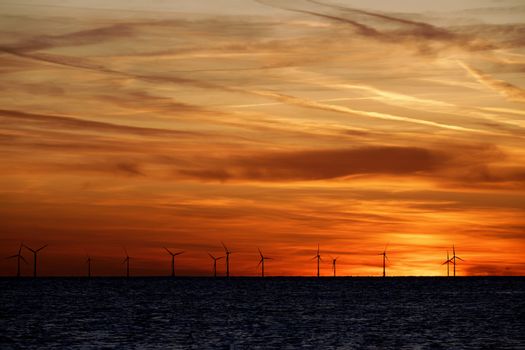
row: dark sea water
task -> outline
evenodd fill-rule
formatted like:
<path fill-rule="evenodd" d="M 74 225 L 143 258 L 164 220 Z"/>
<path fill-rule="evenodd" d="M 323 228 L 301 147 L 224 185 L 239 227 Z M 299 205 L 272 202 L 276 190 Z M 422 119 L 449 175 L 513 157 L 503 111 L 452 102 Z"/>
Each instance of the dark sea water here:
<path fill-rule="evenodd" d="M 320 278 L 234 278 L 230 279 L 192 278 L 94 278 L 90 280 L 81 278 L 0 279 L 0 349 L 36 348 L 41 349 L 347 349 L 525 349 L 525 277 L 472 278 Z"/>

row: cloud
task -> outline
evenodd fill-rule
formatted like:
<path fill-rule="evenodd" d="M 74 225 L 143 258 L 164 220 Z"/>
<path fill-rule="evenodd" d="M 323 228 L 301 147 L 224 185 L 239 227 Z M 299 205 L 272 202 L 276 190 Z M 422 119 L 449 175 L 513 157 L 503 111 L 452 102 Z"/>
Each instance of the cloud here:
<path fill-rule="evenodd" d="M 0 109 L 0 118 L 6 118 L 36 122 L 54 126 L 58 128 L 88 130 L 103 132 L 133 134 L 147 136 L 189 136 L 204 135 L 201 133 L 175 130 L 133 126 L 87 120 L 68 116 L 61 116 L 45 114 L 30 113 L 12 110 L 4 110 Z"/>
<path fill-rule="evenodd" d="M 463 268 L 468 276 L 522 276 L 525 274 L 525 264 L 513 264 L 509 265 L 504 262 L 488 264 L 475 264 L 470 266 L 466 266 Z"/>
<path fill-rule="evenodd" d="M 293 12 L 306 14 L 350 25 L 354 28 L 357 34 L 383 42 L 394 43 L 401 43 L 415 46 L 422 53 L 428 54 L 428 53 L 441 50 L 450 46 L 470 51 L 489 50 L 497 48 L 494 44 L 486 41 L 484 37 L 479 37 L 462 33 L 458 33 L 442 28 L 437 27 L 427 23 L 404 19 L 388 15 L 346 7 L 338 5 L 334 5 L 312 0 L 305 0 L 310 3 L 334 9 L 342 13 L 334 15 L 321 12 L 287 7 L 282 5 L 282 3 L 276 4 L 266 2 L 268 1 L 256 0 L 260 3 L 277 8 Z M 352 13 L 381 20 L 385 23 L 391 24 L 392 23 L 400 24 L 403 28 L 392 30 L 380 30 L 352 19 L 342 16 L 349 13 Z M 428 46 L 433 43 L 437 43 L 446 44 L 442 47 Z"/>
<path fill-rule="evenodd" d="M 506 159 L 507 155 L 493 145 L 449 145 L 429 148 L 417 147 L 373 146 L 347 149 L 303 150 L 288 152 L 271 152 L 255 153 L 245 156 L 233 156 L 229 158 L 202 158 L 203 166 L 192 163 L 193 167 L 183 167 L 176 172 L 181 176 L 202 181 L 257 181 L 268 182 L 313 181 L 340 178 L 360 178 L 373 176 L 418 178 L 432 181 L 447 186 L 458 187 L 521 188 L 525 187 L 525 167 L 501 167 L 493 164 Z"/>
<path fill-rule="evenodd" d="M 247 179 L 265 181 L 316 180 L 337 178 L 354 175 L 375 174 L 404 175 L 430 171 L 440 167 L 448 161 L 448 155 L 422 148 L 410 147 L 365 147 L 367 148 L 288 152 L 282 153 L 255 154 L 248 157 L 239 157 L 225 162 L 226 169 L 218 168 L 191 169 L 183 170 L 179 173 L 187 176 L 207 180 Z"/>
<path fill-rule="evenodd" d="M 474 68 L 463 62 L 458 61 L 459 65 L 462 67 L 473 77 L 480 83 L 490 88 L 506 98 L 511 101 L 521 102 L 525 102 L 525 90 L 518 87 L 505 81 L 497 79 L 486 73 L 478 69 Z"/>
<path fill-rule="evenodd" d="M 388 21 L 410 26 L 411 27 L 415 27 L 415 29 L 411 30 L 410 34 L 437 40 L 455 40 L 457 35 L 445 29 L 437 27 L 427 23 L 415 21 L 383 14 L 351 8 L 326 3 L 314 0 L 307 0 L 309 2 L 339 10 L 357 13 L 360 14 L 381 19 Z"/>
<path fill-rule="evenodd" d="M 134 24 L 120 23 L 102 27 L 57 35 L 40 35 L 27 40 L 23 40 L 16 43 L 5 47 L 14 51 L 31 51 L 61 47 L 87 45 L 115 38 L 131 38 L 135 33 Z"/>

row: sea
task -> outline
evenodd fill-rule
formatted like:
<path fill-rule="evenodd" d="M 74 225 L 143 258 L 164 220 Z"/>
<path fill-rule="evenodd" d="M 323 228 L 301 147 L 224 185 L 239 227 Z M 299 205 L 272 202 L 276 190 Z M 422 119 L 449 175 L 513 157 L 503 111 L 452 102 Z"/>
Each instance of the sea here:
<path fill-rule="evenodd" d="M 525 277 L 460 277 L 454 278 L 404 277 L 370 278 L 353 277 L 323 278 L 250 277 L 219 278 L 182 277 L 170 278 L 145 277 L 126 278 L 0 278 L 0 349 L 382 349 L 525 349 Z"/>

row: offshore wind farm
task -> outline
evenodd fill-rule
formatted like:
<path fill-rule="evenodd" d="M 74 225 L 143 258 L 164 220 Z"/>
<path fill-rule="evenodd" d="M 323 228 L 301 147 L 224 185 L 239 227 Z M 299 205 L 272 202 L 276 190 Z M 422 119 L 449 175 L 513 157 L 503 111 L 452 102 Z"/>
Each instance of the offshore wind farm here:
<path fill-rule="evenodd" d="M 22 277 L 20 261 L 27 262 L 22 253 L 22 248 L 25 248 L 33 254 L 33 277 L 36 278 L 36 265 L 37 253 L 48 246 L 47 244 L 36 250 L 31 249 L 24 244 L 20 243 L 18 254 L 5 257 L 8 259 L 17 259 L 16 270 L 16 277 Z M 213 261 L 213 277 L 218 277 L 217 270 L 217 262 L 225 257 L 225 277 L 230 277 L 230 263 L 229 256 L 232 252 L 227 247 L 221 240 L 221 244 L 224 249 L 225 256 L 221 256 L 217 257 L 207 252 L 207 254 Z M 449 258 L 449 252 L 447 249 L 447 260 L 440 265 L 446 265 L 446 276 L 450 278 L 450 269 L 449 265 L 453 264 L 453 277 L 456 277 L 456 268 L 457 260 L 465 261 L 456 255 L 455 245 L 452 245 L 453 256 Z M 275 259 L 271 257 L 263 255 L 261 249 L 257 248 L 258 254 L 260 258 L 257 265 L 261 272 L 261 277 L 265 277 L 265 261 Z M 162 247 L 171 257 L 171 277 L 175 277 L 175 257 L 185 253 L 185 251 L 172 252 L 169 248 Z M 316 254 L 311 260 L 316 260 L 316 276 L 321 278 L 321 263 L 323 260 L 321 257 L 320 245 L 318 243 Z M 130 262 L 131 258 L 128 254 L 127 250 L 124 246 L 125 257 L 121 264 L 125 264 L 125 277 L 130 278 Z M 386 265 L 389 260 L 387 256 L 388 243 L 381 254 L 382 258 L 382 278 L 386 277 Z M 336 277 L 336 267 L 339 257 L 334 258 L 330 257 L 330 267 L 334 277 Z M 92 257 L 88 255 L 86 259 L 87 269 L 87 277 L 92 277 L 92 272 L 91 267 Z M 351 272 L 345 276 L 352 276 Z M 192 275 L 186 275 L 187 277 Z"/>

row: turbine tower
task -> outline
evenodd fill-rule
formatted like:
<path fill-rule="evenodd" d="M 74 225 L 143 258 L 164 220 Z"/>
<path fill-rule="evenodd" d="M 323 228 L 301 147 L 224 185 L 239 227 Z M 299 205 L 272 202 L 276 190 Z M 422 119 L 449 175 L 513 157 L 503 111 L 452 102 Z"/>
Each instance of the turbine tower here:
<path fill-rule="evenodd" d="M 456 259 L 463 261 L 464 261 L 463 259 L 457 256 L 456 255 L 455 248 L 453 244 L 453 257 L 451 259 L 453 262 L 454 267 L 453 268 L 453 276 L 456 277 Z"/>
<path fill-rule="evenodd" d="M 311 259 L 317 259 L 317 277 L 320 277 L 320 261 L 322 261 L 320 253 L 319 243 L 316 255 Z"/>
<path fill-rule="evenodd" d="M 209 253 L 208 254 L 213 260 L 213 271 L 214 277 L 217 277 L 217 260 L 219 260 L 223 258 L 222 256 L 220 257 L 216 257 Z"/>
<path fill-rule="evenodd" d="M 164 248 L 171 256 L 171 276 L 174 277 L 175 275 L 175 263 L 174 265 L 175 260 L 175 256 L 179 255 L 184 253 L 184 251 L 182 251 L 175 253 L 171 252 L 168 248 L 164 247 Z"/>
<path fill-rule="evenodd" d="M 260 260 L 258 264 L 258 266 L 260 265 L 262 269 L 261 270 L 261 277 L 265 277 L 265 267 L 264 269 L 265 260 L 271 260 L 273 259 L 269 257 L 265 257 L 262 253 L 260 249 L 258 249 L 260 256 Z"/>
<path fill-rule="evenodd" d="M 25 262 L 27 265 L 27 262 L 25 258 L 21 255 L 21 252 L 23 247 L 23 243 L 21 243 L 19 247 L 18 253 L 14 255 L 10 256 L 9 255 L 6 259 L 18 258 L 17 259 L 17 272 L 16 277 L 20 277 L 21 275 L 21 267 L 20 262 L 21 260 Z"/>
<path fill-rule="evenodd" d="M 126 256 L 122 263 L 126 263 L 126 277 L 129 278 L 130 274 L 130 261 L 131 257 L 129 256 L 126 248 L 124 248 Z"/>
<path fill-rule="evenodd" d="M 383 256 L 383 277 L 386 277 L 386 261 L 390 261 L 389 260 L 387 256 L 387 248 L 388 244 L 387 243 L 383 252 L 378 254 Z"/>
<path fill-rule="evenodd" d="M 452 262 L 453 265 L 454 263 L 450 257 L 449 259 L 449 252 L 447 249 L 447 260 L 441 264 L 443 265 L 447 264 L 447 277 L 450 277 L 450 271 L 449 266 Z"/>
<path fill-rule="evenodd" d="M 233 253 L 229 250 L 228 249 L 222 241 L 221 243 L 224 248 L 226 256 L 226 277 L 230 277 L 230 265 L 229 256 Z"/>
<path fill-rule="evenodd" d="M 332 263 L 333 277 L 336 277 L 336 264 L 338 257 L 334 258 L 332 258 Z"/>
<path fill-rule="evenodd" d="M 91 278 L 91 262 L 92 260 L 90 256 L 88 256 L 86 260 L 87 268 L 87 277 L 90 278 Z"/>
<path fill-rule="evenodd" d="M 47 247 L 47 244 L 35 250 L 31 248 L 24 244 L 22 246 L 29 250 L 33 253 L 33 263 L 34 261 L 33 268 L 33 277 L 36 277 L 37 275 L 37 254 L 43 249 Z"/>

